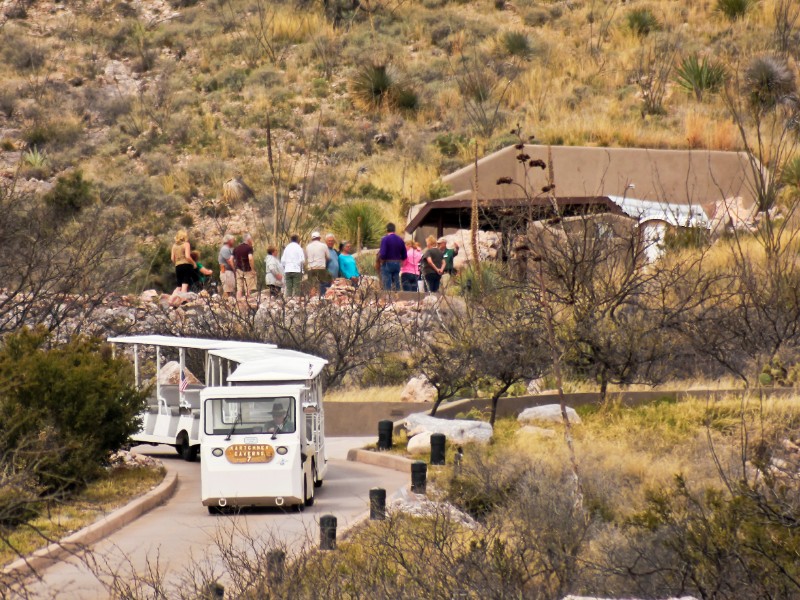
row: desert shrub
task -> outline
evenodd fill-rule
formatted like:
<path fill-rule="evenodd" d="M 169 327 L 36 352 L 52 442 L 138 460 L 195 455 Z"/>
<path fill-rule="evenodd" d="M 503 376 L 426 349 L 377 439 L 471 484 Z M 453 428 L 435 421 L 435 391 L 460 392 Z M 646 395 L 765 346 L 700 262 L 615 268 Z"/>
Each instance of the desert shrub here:
<path fill-rule="evenodd" d="M 629 30 L 638 36 L 643 37 L 654 31 L 661 30 L 661 25 L 654 13 L 648 8 L 634 8 L 627 13 L 626 18 L 626 24 Z"/>
<path fill-rule="evenodd" d="M 0 113 L 9 119 L 12 117 L 16 109 L 17 95 L 14 91 L 8 88 L 0 89 Z"/>
<path fill-rule="evenodd" d="M 735 21 L 744 17 L 754 4 L 754 0 L 716 0 L 716 10 L 723 15 L 730 21 Z"/>
<path fill-rule="evenodd" d="M 66 146 L 71 145 L 78 141 L 84 130 L 83 125 L 79 119 L 67 117 L 48 120 L 38 119 L 28 128 L 23 132 L 23 138 L 29 147 L 57 146 Z"/>
<path fill-rule="evenodd" d="M 500 46 L 507 55 L 525 59 L 529 58 L 532 53 L 532 47 L 529 39 L 526 33 L 521 31 L 507 31 L 500 36 Z"/>
<path fill-rule="evenodd" d="M 47 178 L 50 172 L 50 161 L 46 153 L 35 147 L 22 154 L 23 164 L 21 175 L 28 178 L 44 179 Z"/>
<path fill-rule="evenodd" d="M 12 66 L 16 70 L 22 72 L 33 71 L 42 67 L 46 61 L 47 55 L 45 48 L 26 37 L 19 35 L 13 35 L 9 33 L 2 37 L 2 50 L 0 50 L 0 54 L 5 62 Z"/>
<path fill-rule="evenodd" d="M 406 358 L 402 356 L 390 354 L 385 354 L 380 360 L 376 360 L 367 365 L 363 373 L 359 379 L 359 386 L 377 386 L 400 385 L 406 383 L 411 376 L 412 372 L 410 361 Z"/>
<path fill-rule="evenodd" d="M 386 222 L 381 207 L 368 201 L 357 201 L 347 203 L 337 208 L 333 220 L 333 228 L 339 239 L 344 240 L 350 240 L 357 248 L 359 231 L 362 246 L 371 247 L 377 247 L 385 230 Z"/>
<path fill-rule="evenodd" d="M 385 108 L 415 109 L 418 105 L 418 96 L 412 88 L 400 80 L 394 69 L 390 65 L 380 64 L 371 64 L 363 67 L 351 78 L 350 83 L 351 96 L 356 106 L 365 110 L 377 110 Z"/>
<path fill-rule="evenodd" d="M 441 154 L 447 157 L 453 157 L 457 155 L 460 147 L 466 144 L 466 138 L 462 135 L 450 133 L 441 134 L 435 138 L 434 142 Z"/>
<path fill-rule="evenodd" d="M 59 176 L 53 188 L 44 195 L 44 202 L 57 218 L 64 218 L 74 216 L 86 207 L 93 203 L 96 197 L 91 182 L 85 179 L 81 170 L 77 169 L 66 174 Z"/>
<path fill-rule="evenodd" d="M 358 185 L 354 185 L 347 189 L 345 193 L 348 196 L 379 200 L 385 202 L 391 202 L 394 197 L 391 192 L 377 186 L 370 182 L 366 182 Z"/>
<path fill-rule="evenodd" d="M 453 193 L 452 188 L 441 180 L 437 179 L 430 184 L 424 196 L 425 201 L 440 199 L 447 197 Z"/>
<path fill-rule="evenodd" d="M 542 26 L 548 23 L 551 18 L 551 13 L 546 9 L 542 7 L 533 7 L 523 13 L 523 21 L 527 26 L 534 27 Z"/>
<path fill-rule="evenodd" d="M 5 432 L 0 457 L 18 448 L 24 450 L 15 457 L 35 475 L 38 484 L 48 491 L 68 490 L 80 487 L 97 475 L 111 452 L 118 450 L 139 427 L 139 413 L 144 408 L 145 392 L 134 389 L 131 365 L 125 359 L 113 358 L 110 349 L 98 339 L 76 336 L 64 345 L 53 346 L 51 338 L 43 330 L 23 330 L 5 337 L 0 348 L 0 431 Z M 28 452 L 25 447 L 29 440 L 42 440 L 36 452 Z"/>
<path fill-rule="evenodd" d="M 715 93 L 721 88 L 725 81 L 727 74 L 725 67 L 720 63 L 704 57 L 700 61 L 696 53 L 683 58 L 676 70 L 676 82 L 689 93 L 693 93 L 698 101 L 702 101 L 705 92 Z"/>
<path fill-rule="evenodd" d="M 749 64 L 745 72 L 744 81 L 745 91 L 749 96 L 752 105 L 761 109 L 768 110 L 787 100 L 797 89 L 794 73 L 783 58 L 771 56 L 763 56 L 755 59 Z"/>

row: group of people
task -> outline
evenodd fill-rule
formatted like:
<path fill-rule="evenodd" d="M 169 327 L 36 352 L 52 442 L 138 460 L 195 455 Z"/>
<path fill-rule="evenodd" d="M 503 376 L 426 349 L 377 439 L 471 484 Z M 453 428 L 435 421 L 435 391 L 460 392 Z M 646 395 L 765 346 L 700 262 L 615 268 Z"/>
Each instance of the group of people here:
<path fill-rule="evenodd" d="M 311 240 L 304 249 L 297 234 L 293 234 L 279 259 L 276 246 L 268 246 L 265 261 L 265 286 L 271 296 L 295 297 L 307 294 L 324 296 L 334 280 L 342 277 L 357 287 L 361 277 L 350 241 L 338 243 L 334 234 L 328 232 L 323 241 L 319 230 L 311 233 Z M 448 249 L 446 239 L 431 236 L 426 239 L 427 247 L 423 253 L 417 243 L 411 240 L 404 241 L 397 233 L 394 223 L 388 223 L 380 245 L 376 266 L 381 276 L 383 289 L 389 291 L 438 291 L 443 277 L 456 274 L 453 262 L 459 251 L 458 243 Z M 236 297 L 237 301 L 247 300 L 258 291 L 257 274 L 252 235 L 245 233 L 237 246 L 234 235 L 226 235 L 218 254 L 221 290 L 223 298 Z M 171 253 L 178 285 L 172 295 L 179 304 L 182 300 L 180 295 L 204 286 L 214 272 L 199 263 L 199 254 L 191 248 L 186 231 L 181 230 L 176 234 Z M 303 284 L 304 274 L 307 281 Z"/>
<path fill-rule="evenodd" d="M 380 273 L 384 290 L 421 291 L 438 292 L 443 276 L 455 276 L 454 258 L 459 252 L 458 242 L 454 243 L 453 248 L 447 248 L 447 239 L 442 237 L 437 240 L 433 235 L 426 239 L 427 248 L 423 253 L 418 244 L 412 240 L 403 241 L 397 233 L 394 223 L 388 223 L 387 234 L 383 236 L 377 258 L 377 267 Z"/>
<path fill-rule="evenodd" d="M 302 282 L 304 272 L 307 276 L 307 286 L 310 294 L 324 296 L 334 279 L 343 278 L 348 280 L 356 286 L 360 277 L 351 242 L 345 241 L 338 244 L 334 234 L 328 232 L 323 243 L 320 232 L 314 231 L 311 235 L 311 241 L 304 250 L 299 241 L 299 235 L 293 234 L 279 261 L 277 257 L 277 250 L 273 245 L 267 249 L 266 266 L 266 284 L 272 296 L 284 295 L 290 297 L 304 295 Z"/>

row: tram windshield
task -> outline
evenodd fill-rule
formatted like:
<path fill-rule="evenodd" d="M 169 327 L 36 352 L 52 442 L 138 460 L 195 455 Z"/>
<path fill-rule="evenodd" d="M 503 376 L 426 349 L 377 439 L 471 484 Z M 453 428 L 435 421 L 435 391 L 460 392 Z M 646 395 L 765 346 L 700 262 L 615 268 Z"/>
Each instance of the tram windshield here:
<path fill-rule="evenodd" d="M 219 435 L 275 433 L 294 433 L 296 429 L 296 400 L 291 397 L 280 397 L 276 398 L 212 398 L 205 401 L 205 434 L 210 435 Z"/>

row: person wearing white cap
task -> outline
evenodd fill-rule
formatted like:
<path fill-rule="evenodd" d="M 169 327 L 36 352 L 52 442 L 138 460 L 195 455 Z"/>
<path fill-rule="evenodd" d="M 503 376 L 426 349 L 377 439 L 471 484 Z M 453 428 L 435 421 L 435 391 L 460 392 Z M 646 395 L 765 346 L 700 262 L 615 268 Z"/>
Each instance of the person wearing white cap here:
<path fill-rule="evenodd" d="M 308 283 L 311 295 L 319 294 L 323 284 L 330 282 L 332 279 L 327 269 L 327 265 L 330 256 L 328 246 L 321 241 L 321 236 L 318 231 L 314 231 L 311 235 L 311 241 L 306 248 L 306 254 L 308 270 Z"/>
<path fill-rule="evenodd" d="M 299 236 L 296 234 L 291 234 L 290 242 L 285 248 L 281 260 L 281 264 L 285 274 L 285 283 L 284 292 L 287 297 L 293 297 L 301 294 L 302 273 L 304 269 L 305 257 L 303 250 L 299 243 Z"/>

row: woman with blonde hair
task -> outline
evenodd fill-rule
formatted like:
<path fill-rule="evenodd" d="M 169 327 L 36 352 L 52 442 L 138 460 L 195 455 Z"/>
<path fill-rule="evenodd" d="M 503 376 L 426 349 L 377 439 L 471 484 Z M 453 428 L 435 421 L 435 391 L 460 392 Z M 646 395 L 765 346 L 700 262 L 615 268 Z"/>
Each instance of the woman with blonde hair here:
<path fill-rule="evenodd" d="M 445 267 L 445 263 L 443 253 L 439 248 L 435 237 L 431 235 L 426 238 L 427 248 L 422 256 L 422 272 L 428 291 L 434 293 L 438 291 L 440 283 Z"/>
<path fill-rule="evenodd" d="M 185 230 L 181 230 L 176 233 L 171 251 L 171 260 L 175 267 L 177 286 L 173 293 L 173 299 L 179 293 L 187 293 L 194 280 L 197 265 L 191 254 L 191 246 L 188 240 L 188 235 Z"/>

